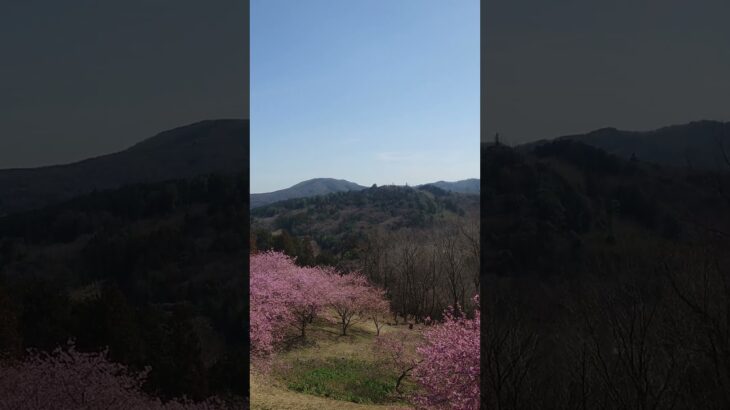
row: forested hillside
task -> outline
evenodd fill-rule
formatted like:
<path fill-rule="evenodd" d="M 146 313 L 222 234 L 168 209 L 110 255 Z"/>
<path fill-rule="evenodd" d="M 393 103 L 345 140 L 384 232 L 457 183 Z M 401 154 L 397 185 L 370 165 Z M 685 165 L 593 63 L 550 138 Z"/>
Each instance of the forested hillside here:
<path fill-rule="evenodd" d="M 186 396 L 198 399 L 214 395 L 244 397 L 248 353 L 246 323 L 247 307 L 246 278 L 247 242 L 242 234 L 247 228 L 248 197 L 246 175 L 235 176 L 211 175 L 161 183 L 132 185 L 114 190 L 94 192 L 54 206 L 0 217 L 0 351 L 19 357 L 25 348 L 53 349 L 74 338 L 78 351 L 98 351 L 108 345 L 110 361 L 125 363 L 135 370 L 153 366 L 144 387 L 151 394 L 165 398 Z"/>
<path fill-rule="evenodd" d="M 420 322 L 427 316 L 438 317 L 446 306 L 457 303 L 463 306 L 471 306 L 470 298 L 478 291 L 479 238 L 478 233 L 479 195 L 448 192 L 434 186 L 427 185 L 417 188 L 398 186 L 374 186 L 365 190 L 290 200 L 255 209 L 251 213 L 251 245 L 254 250 L 276 249 L 297 258 L 297 263 L 304 266 L 319 265 L 331 265 L 343 270 L 360 270 L 375 283 L 386 288 L 396 314 Z"/>
<path fill-rule="evenodd" d="M 629 161 L 576 141 L 558 140 L 524 151 L 498 145 L 482 145 L 482 193 L 481 214 L 483 311 L 482 392 L 489 408 L 516 409 L 562 408 L 588 409 L 605 408 L 705 409 L 727 407 L 730 403 L 727 397 L 730 363 L 722 352 L 729 351 L 726 307 L 730 301 L 726 283 L 730 266 L 727 251 L 730 247 L 730 174 L 661 167 L 635 159 Z M 505 368 L 514 370 L 499 378 Z"/>
<path fill-rule="evenodd" d="M 723 148 L 727 151 L 730 147 L 730 123 L 726 122 L 704 120 L 682 124 L 672 125 L 649 131 L 633 131 L 619 130 L 615 128 L 603 128 L 583 134 L 570 135 L 559 137 L 553 141 L 559 141 L 570 140 L 584 143 L 618 156 L 625 159 L 635 158 L 669 167 L 690 167 L 707 171 L 715 171 L 727 165 L 728 157 L 723 155 Z M 547 139 L 524 145 L 529 148 L 550 142 Z"/>
<path fill-rule="evenodd" d="M 658 246 L 669 243 L 686 243 L 696 238 L 698 227 L 718 227 L 729 223 L 722 188 L 728 189 L 728 174 L 699 173 L 685 174 L 681 169 L 663 168 L 639 161 L 624 160 L 582 143 L 565 140 L 538 146 L 528 155 L 503 146 L 485 147 L 482 158 L 484 173 L 484 191 L 482 195 L 482 224 L 486 241 L 485 246 L 492 255 L 487 257 L 486 271 L 544 275 L 573 272 L 577 268 L 566 266 L 580 258 L 601 253 L 614 253 L 616 248 L 632 241 L 638 254 L 643 246 Z"/>

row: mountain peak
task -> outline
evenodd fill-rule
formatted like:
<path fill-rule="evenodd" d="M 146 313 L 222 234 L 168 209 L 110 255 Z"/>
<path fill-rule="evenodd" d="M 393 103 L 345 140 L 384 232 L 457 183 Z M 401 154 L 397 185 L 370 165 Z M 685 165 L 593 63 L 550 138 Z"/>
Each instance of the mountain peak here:
<path fill-rule="evenodd" d="M 332 178 L 321 177 L 317 178 L 314 178 L 300 182 L 292 186 L 291 188 L 310 185 L 315 184 L 351 184 L 358 185 L 355 183 L 351 182 L 344 179 L 338 179 Z"/>
<path fill-rule="evenodd" d="M 365 189 L 366 187 L 360 185 L 343 179 L 325 178 L 315 178 L 300 182 L 288 188 L 266 193 L 250 194 L 250 207 L 254 208 L 289 199 L 325 195 L 331 193 L 353 191 Z"/>
<path fill-rule="evenodd" d="M 140 150 L 157 149 L 166 145 L 195 144 L 202 143 L 208 140 L 225 135 L 231 138 L 236 138 L 236 132 L 240 132 L 240 137 L 243 137 L 243 129 L 248 130 L 249 119 L 214 119 L 200 121 L 161 132 L 136 144 L 127 150 Z"/>
<path fill-rule="evenodd" d="M 113 189 L 124 185 L 186 178 L 208 174 L 234 174 L 248 170 L 248 139 L 249 133 L 248 120 L 221 119 L 201 121 L 159 133 L 123 151 L 88 159 L 70 164 L 24 169 L 0 170 L 0 214 L 8 213 L 45 206 L 96 190 Z"/>
<path fill-rule="evenodd" d="M 613 127 L 604 127 L 592 131 L 588 133 L 589 135 L 602 134 L 610 134 L 615 133 L 619 131 L 617 128 Z"/>

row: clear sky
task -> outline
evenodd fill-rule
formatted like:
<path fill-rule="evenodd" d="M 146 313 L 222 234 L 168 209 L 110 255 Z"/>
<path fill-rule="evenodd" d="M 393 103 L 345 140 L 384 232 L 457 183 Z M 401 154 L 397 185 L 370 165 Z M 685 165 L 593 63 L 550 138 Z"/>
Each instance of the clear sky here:
<path fill-rule="evenodd" d="M 162 131 L 207 119 L 248 117 L 248 6 L 244 0 L 220 0 L 205 2 L 198 0 L 136 0 L 114 1 L 79 0 L 69 1 L 47 0 L 26 1 L 3 1 L 0 8 L 0 168 L 31 167 L 71 162 L 121 150 Z"/>
<path fill-rule="evenodd" d="M 511 144 L 586 132 L 605 127 L 633 130 L 646 130 L 703 119 L 730 121 L 730 26 L 730 0 L 706 0 L 695 2 L 683 0 L 511 0 L 484 2 L 485 52 L 485 137 L 490 140 L 496 131 Z"/>
<path fill-rule="evenodd" d="M 479 0 L 379 0 L 357 1 L 329 0 L 251 0 L 251 192 L 266 192 L 284 188 L 310 178 L 325 177 L 344 179 L 364 185 L 379 184 L 417 184 L 479 177 Z"/>

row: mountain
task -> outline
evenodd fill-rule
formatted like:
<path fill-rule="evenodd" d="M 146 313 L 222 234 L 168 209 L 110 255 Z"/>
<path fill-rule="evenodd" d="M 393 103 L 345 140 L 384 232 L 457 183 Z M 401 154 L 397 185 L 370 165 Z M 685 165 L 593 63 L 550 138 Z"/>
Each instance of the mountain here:
<path fill-rule="evenodd" d="M 0 170 L 0 215 L 41 207 L 97 190 L 113 189 L 128 184 L 149 183 L 216 173 L 223 174 L 237 174 L 248 169 L 248 148 L 249 120 L 231 119 L 203 121 L 162 132 L 123 151 L 68 164 L 35 168 Z"/>
<path fill-rule="evenodd" d="M 421 185 L 422 186 L 426 186 L 428 185 L 435 186 L 445 191 L 461 193 L 472 194 L 479 194 L 480 190 L 480 180 L 475 178 L 471 178 L 469 179 L 461 180 L 453 182 L 439 181 L 433 183 Z"/>
<path fill-rule="evenodd" d="M 367 187 L 345 180 L 328 178 L 317 178 L 301 182 L 289 188 L 267 193 L 250 194 L 251 209 L 261 207 L 281 201 L 298 198 L 305 198 L 339 192 L 359 191 Z M 434 186 L 445 191 L 458 193 L 475 194 L 479 194 L 479 180 L 474 178 L 452 182 L 440 181 L 434 183 L 424 184 L 416 187 Z"/>
<path fill-rule="evenodd" d="M 637 159 L 662 165 L 682 167 L 689 165 L 694 168 L 707 169 L 714 169 L 725 166 L 721 148 L 725 146 L 725 150 L 730 155 L 730 122 L 706 121 L 697 121 L 686 124 L 669 126 L 650 131 L 640 132 L 619 130 L 615 128 L 604 128 L 587 133 L 560 137 L 556 140 L 570 139 L 600 148 L 611 154 L 624 158 L 630 158 L 635 155 Z M 530 149 L 546 143 L 546 139 L 523 145 L 522 149 Z"/>
<path fill-rule="evenodd" d="M 338 192 L 358 191 L 367 188 L 352 182 L 340 179 L 324 178 L 316 178 L 301 182 L 288 188 L 267 193 L 250 194 L 250 208 L 255 208 L 260 207 L 277 202 L 289 199 L 310 197 L 315 196 Z"/>

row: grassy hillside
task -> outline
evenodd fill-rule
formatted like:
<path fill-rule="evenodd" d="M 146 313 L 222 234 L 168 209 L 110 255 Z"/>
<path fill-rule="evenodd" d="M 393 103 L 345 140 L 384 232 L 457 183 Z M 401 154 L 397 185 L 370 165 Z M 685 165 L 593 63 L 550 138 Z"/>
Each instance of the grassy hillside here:
<path fill-rule="evenodd" d="M 271 384 L 271 380 L 263 379 L 255 374 L 250 375 L 252 396 L 251 409 L 256 410 L 363 410 L 404 410 L 412 408 L 396 405 L 376 405 L 358 404 L 323 398 L 306 394 L 293 392 L 275 384 Z"/>
<path fill-rule="evenodd" d="M 271 374 L 263 375 L 255 371 L 251 372 L 251 403 L 252 409 L 377 409 L 405 410 L 411 408 L 402 396 L 395 393 L 394 387 L 398 374 L 379 363 L 372 351 L 376 332 L 371 322 L 356 323 L 348 336 L 340 336 L 337 327 L 325 320 L 317 319 L 309 331 L 307 342 L 303 345 L 295 338 L 289 349 L 277 355 L 272 366 Z M 384 326 L 380 334 L 391 332 L 419 332 L 420 325 L 411 330 L 405 324 L 400 326 Z M 402 388 L 404 396 L 416 388 L 411 380 L 407 379 Z"/>

